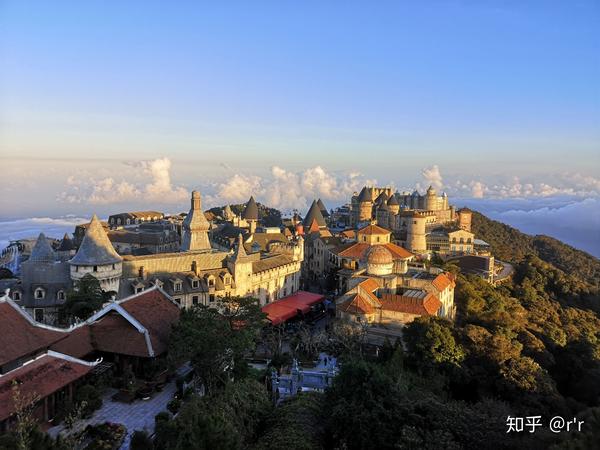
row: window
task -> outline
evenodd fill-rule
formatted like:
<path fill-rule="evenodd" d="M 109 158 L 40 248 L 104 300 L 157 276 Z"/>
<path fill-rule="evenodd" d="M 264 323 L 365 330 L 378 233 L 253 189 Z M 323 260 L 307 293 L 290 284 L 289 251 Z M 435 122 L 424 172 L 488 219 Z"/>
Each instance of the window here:
<path fill-rule="evenodd" d="M 57 299 L 59 300 L 63 300 L 65 299 L 65 295 L 64 291 L 60 290 L 57 293 Z"/>
<path fill-rule="evenodd" d="M 194 306 L 198 305 L 199 301 L 198 296 L 193 296 L 192 299 L 192 303 Z"/>
<path fill-rule="evenodd" d="M 115 270 L 116 268 L 115 264 L 112 264 L 112 270 Z"/>
<path fill-rule="evenodd" d="M 22 300 L 21 299 L 21 293 L 17 291 L 16 290 L 13 294 L 13 300 L 18 301 Z"/>
<path fill-rule="evenodd" d="M 181 299 L 179 298 L 174 298 L 174 301 L 178 304 L 180 305 L 181 303 Z"/>
<path fill-rule="evenodd" d="M 209 297 L 209 303 L 213 303 L 215 300 L 215 296 L 214 294 L 210 294 Z"/>
<path fill-rule="evenodd" d="M 45 293 L 43 289 L 39 288 L 38 287 L 35 291 L 35 298 L 38 299 L 43 299 Z"/>
<path fill-rule="evenodd" d="M 137 287 L 136 289 L 136 293 L 141 293 L 143 290 L 143 288 L 141 287 Z"/>
<path fill-rule="evenodd" d="M 208 279 L 208 285 L 210 286 L 214 286 L 215 282 L 214 281 L 214 277 L 213 279 L 212 277 Z"/>
<path fill-rule="evenodd" d="M 174 288 L 175 292 L 180 292 L 182 289 L 182 283 L 178 282 L 177 281 L 174 285 Z"/>
<path fill-rule="evenodd" d="M 44 318 L 44 310 L 41 308 L 35 308 L 34 311 L 34 319 L 39 322 L 43 322 Z"/>
<path fill-rule="evenodd" d="M 194 288 L 198 288 L 199 286 L 199 280 L 193 280 L 192 283 L 192 287 Z"/>
<path fill-rule="evenodd" d="M 93 271 L 96 272 L 98 271 L 98 266 L 93 266 Z"/>

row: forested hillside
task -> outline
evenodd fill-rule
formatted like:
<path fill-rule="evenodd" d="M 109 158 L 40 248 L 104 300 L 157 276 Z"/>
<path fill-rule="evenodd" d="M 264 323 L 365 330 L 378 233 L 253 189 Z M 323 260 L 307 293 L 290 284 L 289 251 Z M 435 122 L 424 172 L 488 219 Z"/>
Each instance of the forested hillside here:
<path fill-rule="evenodd" d="M 600 260 L 585 252 L 574 248 L 556 239 L 542 235 L 530 236 L 508 225 L 492 220 L 477 212 L 473 212 L 472 228 L 477 238 L 483 239 L 491 245 L 494 256 L 501 260 L 518 263 L 522 261 L 529 255 L 534 255 L 564 272 L 568 273 L 592 290 L 600 288 Z"/>

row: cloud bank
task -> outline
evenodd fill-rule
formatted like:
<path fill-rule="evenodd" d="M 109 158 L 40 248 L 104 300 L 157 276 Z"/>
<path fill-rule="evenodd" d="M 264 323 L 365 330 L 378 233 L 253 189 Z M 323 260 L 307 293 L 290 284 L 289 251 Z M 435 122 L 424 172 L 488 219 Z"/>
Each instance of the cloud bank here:
<path fill-rule="evenodd" d="M 73 234 L 76 224 L 87 223 L 91 218 L 87 218 L 72 216 L 67 216 L 58 218 L 42 217 L 38 217 L 8 221 L 0 221 L 0 250 L 6 247 L 11 240 L 30 238 L 37 238 L 40 232 L 44 232 L 48 237 L 57 238 L 62 238 L 65 233 Z"/>
<path fill-rule="evenodd" d="M 102 178 L 69 176 L 66 182 L 68 188 L 57 196 L 59 201 L 70 203 L 87 203 L 93 205 L 101 205 L 125 203 L 135 201 L 164 203 L 178 203 L 190 196 L 188 190 L 179 186 L 174 186 L 171 180 L 171 160 L 167 158 L 160 158 L 151 161 L 127 162 L 130 179 L 126 180 L 117 180 L 112 176 Z"/>

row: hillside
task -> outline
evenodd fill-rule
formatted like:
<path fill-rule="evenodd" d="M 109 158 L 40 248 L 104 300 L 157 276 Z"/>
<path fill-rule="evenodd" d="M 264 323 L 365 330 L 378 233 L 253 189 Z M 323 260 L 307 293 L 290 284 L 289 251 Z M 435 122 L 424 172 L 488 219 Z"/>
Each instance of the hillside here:
<path fill-rule="evenodd" d="M 532 236 L 521 232 L 513 227 L 491 219 L 477 212 L 473 212 L 472 228 L 477 238 L 487 241 L 491 246 L 493 255 L 499 259 L 514 263 L 521 262 L 531 255 L 535 256 L 577 279 L 591 290 L 598 290 L 600 286 L 600 260 L 589 254 L 568 245 L 556 239 L 542 235 Z"/>

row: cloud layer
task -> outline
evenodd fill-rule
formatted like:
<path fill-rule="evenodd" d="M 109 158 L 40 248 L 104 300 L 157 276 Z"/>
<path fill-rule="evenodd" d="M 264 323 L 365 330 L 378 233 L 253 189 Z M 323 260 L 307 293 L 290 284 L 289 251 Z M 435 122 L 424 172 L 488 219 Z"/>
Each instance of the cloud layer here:
<path fill-rule="evenodd" d="M 67 179 L 67 189 L 59 194 L 58 200 L 70 203 L 87 203 L 93 205 L 101 205 L 125 203 L 135 201 L 164 203 L 178 203 L 190 196 L 188 190 L 182 187 L 173 185 L 171 179 L 171 160 L 167 158 L 161 158 L 149 161 L 133 162 L 126 163 L 131 178 L 127 180 L 117 180 L 112 176 L 100 178 L 70 175 Z"/>

